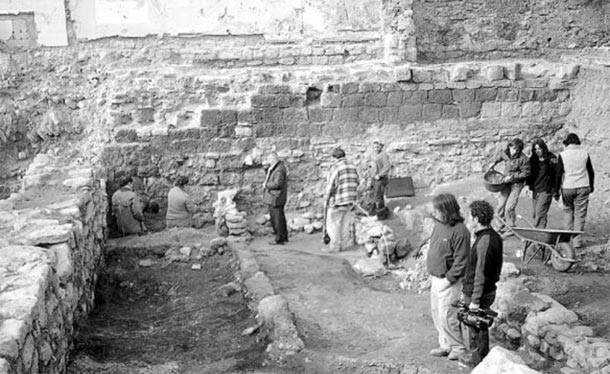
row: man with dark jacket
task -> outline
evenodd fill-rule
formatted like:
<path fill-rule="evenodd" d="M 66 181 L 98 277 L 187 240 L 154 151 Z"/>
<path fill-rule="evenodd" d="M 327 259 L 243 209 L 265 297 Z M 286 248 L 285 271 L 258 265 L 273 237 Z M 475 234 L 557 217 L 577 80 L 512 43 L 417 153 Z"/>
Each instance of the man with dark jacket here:
<path fill-rule="evenodd" d="M 269 243 L 273 245 L 281 245 L 288 241 L 288 234 L 284 209 L 287 198 L 287 172 L 284 163 L 280 161 L 276 152 L 270 152 L 267 158 L 267 162 L 269 166 L 263 187 L 264 191 L 263 199 L 264 203 L 268 205 L 271 222 L 275 236 L 275 240 Z"/>
<path fill-rule="evenodd" d="M 140 199 L 132 189 L 132 177 L 123 177 L 119 182 L 120 188 L 112 195 L 112 212 L 115 217 L 119 232 L 123 236 L 135 234 L 143 234 L 146 230 L 143 222 L 144 218 L 142 205 Z"/>

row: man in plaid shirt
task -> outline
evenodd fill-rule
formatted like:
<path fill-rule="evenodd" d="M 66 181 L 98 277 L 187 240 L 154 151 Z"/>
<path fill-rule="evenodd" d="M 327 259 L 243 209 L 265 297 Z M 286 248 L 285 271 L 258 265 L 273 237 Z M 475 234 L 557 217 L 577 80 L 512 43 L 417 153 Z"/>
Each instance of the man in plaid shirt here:
<path fill-rule="evenodd" d="M 356 167 L 345 159 L 345 152 L 340 148 L 336 148 L 332 151 L 332 155 L 335 159 L 330 175 L 325 195 L 325 208 L 327 213 L 326 224 L 326 231 L 330 238 L 330 252 L 337 252 L 347 249 L 355 244 L 354 236 L 351 228 L 353 224 L 351 217 L 349 213 L 353 204 L 356 203 L 359 178 Z"/>

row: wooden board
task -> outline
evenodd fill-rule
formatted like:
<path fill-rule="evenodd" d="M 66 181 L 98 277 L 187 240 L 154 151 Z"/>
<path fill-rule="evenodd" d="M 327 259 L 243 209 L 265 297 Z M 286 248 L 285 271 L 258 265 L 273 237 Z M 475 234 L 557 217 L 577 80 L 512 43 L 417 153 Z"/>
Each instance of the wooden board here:
<path fill-rule="evenodd" d="M 399 178 L 392 178 L 390 179 L 386 188 L 385 195 L 387 198 L 402 197 L 406 197 L 415 196 L 415 190 L 413 185 L 413 181 L 411 177 L 401 177 Z"/>

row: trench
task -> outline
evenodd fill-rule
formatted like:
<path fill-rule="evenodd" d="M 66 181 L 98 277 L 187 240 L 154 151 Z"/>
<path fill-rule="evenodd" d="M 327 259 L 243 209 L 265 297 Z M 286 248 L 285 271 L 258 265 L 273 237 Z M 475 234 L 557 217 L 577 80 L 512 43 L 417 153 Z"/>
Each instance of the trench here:
<path fill-rule="evenodd" d="M 224 292 L 223 286 L 233 281 L 236 268 L 236 260 L 232 253 L 217 254 L 196 262 L 201 263 L 201 270 L 191 270 L 192 262 L 170 262 L 157 255 L 125 248 L 117 248 L 105 256 L 105 264 L 99 272 L 95 307 L 74 338 L 74 346 L 67 372 L 72 374 L 117 373 L 208 373 L 251 372 L 268 365 L 264 351 L 268 342 L 265 333 L 261 331 L 251 334 L 241 334 L 245 329 L 257 325 L 253 311 L 248 308 L 247 300 L 241 292 Z"/>

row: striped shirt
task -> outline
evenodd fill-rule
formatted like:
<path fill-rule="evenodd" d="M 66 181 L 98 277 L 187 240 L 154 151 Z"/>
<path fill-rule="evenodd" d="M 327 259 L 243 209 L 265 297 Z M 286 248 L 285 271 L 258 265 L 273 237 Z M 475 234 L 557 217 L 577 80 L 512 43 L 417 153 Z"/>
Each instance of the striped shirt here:
<path fill-rule="evenodd" d="M 359 178 L 356 167 L 343 158 L 336 160 L 331 171 L 325 195 L 325 201 L 328 201 L 329 206 L 343 206 L 355 203 L 357 199 L 357 189 L 359 182 Z"/>

